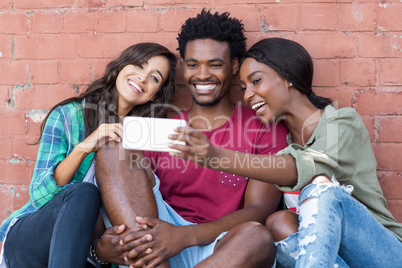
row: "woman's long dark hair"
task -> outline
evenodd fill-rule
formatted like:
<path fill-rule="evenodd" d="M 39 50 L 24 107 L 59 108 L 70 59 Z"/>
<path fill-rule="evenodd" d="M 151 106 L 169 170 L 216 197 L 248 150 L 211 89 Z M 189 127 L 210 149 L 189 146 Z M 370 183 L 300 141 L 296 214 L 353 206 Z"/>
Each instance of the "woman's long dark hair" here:
<path fill-rule="evenodd" d="M 128 114 L 145 117 L 155 116 L 156 117 L 165 117 L 167 112 L 167 105 L 163 104 L 170 104 L 173 100 L 176 86 L 175 73 L 175 69 L 177 60 L 175 55 L 169 51 L 166 47 L 155 43 L 140 43 L 131 46 L 124 50 L 119 57 L 109 63 L 106 68 L 104 75 L 90 84 L 85 92 L 76 97 L 69 98 L 55 105 L 49 112 L 41 126 L 41 137 L 47 120 L 52 111 L 58 107 L 64 105 L 74 102 L 80 103 L 85 99 L 85 104 L 83 108 L 85 127 L 85 136 L 87 137 L 103 123 L 108 123 L 121 122 L 117 113 L 118 109 L 118 105 L 115 84 L 119 72 L 127 65 L 140 65 L 152 57 L 157 56 L 163 56 L 169 61 L 169 73 L 167 79 L 156 94 L 154 100 L 134 107 Z"/>
<path fill-rule="evenodd" d="M 314 69 L 311 57 L 304 47 L 294 41 L 282 38 L 266 38 L 253 45 L 246 53 L 245 58 L 252 58 L 261 63 L 265 64 L 277 72 L 282 77 L 292 84 L 298 90 L 303 94 L 306 95 L 314 106 L 320 109 L 324 109 L 328 105 L 332 104 L 331 100 L 327 98 L 315 95 L 312 90 L 312 84 Z"/>

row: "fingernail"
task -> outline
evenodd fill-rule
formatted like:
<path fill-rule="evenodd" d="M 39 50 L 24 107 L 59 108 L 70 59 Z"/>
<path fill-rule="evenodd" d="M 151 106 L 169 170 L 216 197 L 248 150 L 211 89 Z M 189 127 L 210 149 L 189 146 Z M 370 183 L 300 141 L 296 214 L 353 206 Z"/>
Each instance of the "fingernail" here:
<path fill-rule="evenodd" d="M 128 259 L 126 256 L 125 257 L 124 255 L 124 259 L 127 263 Z M 130 267 L 131 267 L 131 266 L 130 265 Z"/>
<path fill-rule="evenodd" d="M 148 240 L 146 241 L 152 241 L 152 236 L 151 235 L 147 235 L 146 239 Z"/>
<path fill-rule="evenodd" d="M 124 244 L 123 240 L 120 240 L 119 243 L 120 245 L 124 245 Z"/>

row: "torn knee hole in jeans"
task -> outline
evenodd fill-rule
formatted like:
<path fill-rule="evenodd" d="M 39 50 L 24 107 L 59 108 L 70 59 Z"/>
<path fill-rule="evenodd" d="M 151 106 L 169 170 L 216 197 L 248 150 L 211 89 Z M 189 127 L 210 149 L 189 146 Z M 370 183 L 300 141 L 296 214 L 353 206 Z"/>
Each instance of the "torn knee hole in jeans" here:
<path fill-rule="evenodd" d="M 318 212 L 318 197 L 313 196 L 313 197 L 306 198 L 306 199 L 301 202 L 300 209 L 300 225 L 299 229 L 301 232 L 301 230 L 310 226 L 316 223 L 316 219 Z M 306 254 L 306 248 L 307 246 L 315 241 L 317 237 L 315 233 L 311 233 L 307 235 L 307 236 L 299 238 L 299 252 L 298 257 Z"/>
<path fill-rule="evenodd" d="M 288 242 L 289 240 L 290 242 L 292 238 L 293 240 L 292 236 L 289 237 L 283 240 L 276 242 L 275 241 L 275 246 L 280 249 L 294 259 L 296 259 L 298 255 L 298 251 L 297 246 L 290 246 Z"/>
<path fill-rule="evenodd" d="M 305 255 L 306 253 L 306 249 L 305 249 L 307 246 L 315 241 L 317 237 L 315 234 L 311 234 L 313 235 L 309 235 L 301 239 L 300 238 L 299 245 L 299 256 L 301 255 Z"/>
<path fill-rule="evenodd" d="M 316 197 L 311 197 L 304 199 L 301 203 L 301 205 L 310 200 L 314 198 L 318 198 Z"/>
<path fill-rule="evenodd" d="M 305 228 L 307 228 L 310 224 L 314 224 L 316 221 L 316 216 L 318 213 L 318 198 L 316 197 L 311 197 L 302 201 L 302 202 L 300 206 L 300 229 Z"/>

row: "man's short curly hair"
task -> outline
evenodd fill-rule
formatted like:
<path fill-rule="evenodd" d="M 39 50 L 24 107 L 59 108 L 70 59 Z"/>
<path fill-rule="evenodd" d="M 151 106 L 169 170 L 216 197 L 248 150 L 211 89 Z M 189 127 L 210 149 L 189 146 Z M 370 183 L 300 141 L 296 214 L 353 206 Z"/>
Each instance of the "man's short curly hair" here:
<path fill-rule="evenodd" d="M 178 42 L 178 49 L 181 57 L 184 59 L 187 42 L 199 39 L 211 39 L 220 42 L 227 42 L 230 49 L 231 60 L 237 58 L 241 61 L 246 51 L 246 38 L 244 34 L 244 26 L 242 22 L 235 18 L 231 18 L 228 12 L 220 13 L 216 12 L 213 14 L 208 10 L 203 9 L 196 17 L 187 19 L 182 26 L 177 38 Z"/>

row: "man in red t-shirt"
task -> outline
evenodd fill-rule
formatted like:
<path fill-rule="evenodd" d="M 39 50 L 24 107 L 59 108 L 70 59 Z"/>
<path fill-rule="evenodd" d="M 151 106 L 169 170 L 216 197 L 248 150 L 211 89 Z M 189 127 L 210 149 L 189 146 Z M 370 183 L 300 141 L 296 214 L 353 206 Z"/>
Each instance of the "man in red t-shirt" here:
<path fill-rule="evenodd" d="M 192 223 L 203 223 L 217 220 L 244 207 L 244 199 L 247 188 L 251 188 L 255 182 L 249 182 L 248 178 L 202 167 L 187 160 L 174 158 L 165 152 L 158 152 L 144 151 L 144 155 L 149 158 L 151 165 L 156 176 L 160 181 L 159 189 L 165 202 L 184 219 Z M 247 107 L 236 105 L 230 110 L 231 114 L 226 115 L 222 123 L 208 129 L 200 129 L 215 147 L 220 147 L 241 152 L 247 152 L 251 154 L 275 154 L 278 150 L 286 145 L 285 136 L 287 132 L 286 128 L 282 125 L 275 126 L 262 124 L 259 118 L 255 116 L 255 112 Z M 192 127 L 196 121 L 189 118 L 189 113 L 203 106 L 195 104 L 189 109 L 174 117 L 186 120 Z M 245 161 L 238 160 L 238 166 L 250 164 Z M 211 46 L 205 44 L 213 41 L 202 41 L 204 47 Z M 192 54 L 195 58 L 199 59 L 197 55 Z M 205 115 L 201 120 L 207 120 Z M 215 115 L 211 112 L 211 118 Z M 191 48 L 191 44 L 187 45 Z"/>
<path fill-rule="evenodd" d="M 119 248 L 116 237 L 122 232 L 115 227 L 108 230 L 95 248 L 95 252 L 102 261 L 113 262 L 126 265 L 131 263 L 136 267 L 166 265 L 169 258 L 170 267 L 248 267 L 272 266 L 275 257 L 273 241 L 262 225 L 266 218 L 277 209 L 281 194 L 274 185 L 227 173 L 204 168 L 186 160 L 171 157 L 168 153 L 143 152 L 152 166 L 155 176 L 148 169 L 140 170 L 135 168 L 131 169 L 119 161 L 111 161 L 116 150 L 105 148 L 98 153 L 96 175 L 102 194 L 107 213 L 113 225 L 124 223 L 130 234 L 121 240 L 123 245 Z M 283 125 L 262 124 L 251 109 L 240 105 L 236 105 L 231 101 L 229 91 L 238 71 L 241 59 L 245 51 L 245 40 L 243 24 L 235 18 L 230 18 L 228 13 L 212 13 L 204 10 L 194 18 L 188 19 L 182 27 L 178 37 L 180 54 L 184 62 L 184 79 L 193 99 L 191 108 L 175 116 L 186 120 L 189 126 L 200 131 L 206 135 L 214 146 L 255 154 L 274 154 L 285 147 L 287 130 Z M 246 161 L 239 162 L 239 167 L 253 164 Z M 136 248 L 128 253 L 122 251 L 131 247 Z M 246 257 L 250 252 L 254 252 L 252 260 Z M 133 162 L 140 162 L 140 158 L 135 158 Z M 158 210 L 158 216 L 155 215 L 155 206 Z M 134 216 L 148 216 L 142 219 Z"/>

